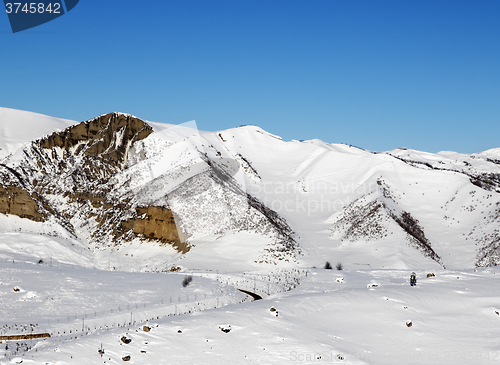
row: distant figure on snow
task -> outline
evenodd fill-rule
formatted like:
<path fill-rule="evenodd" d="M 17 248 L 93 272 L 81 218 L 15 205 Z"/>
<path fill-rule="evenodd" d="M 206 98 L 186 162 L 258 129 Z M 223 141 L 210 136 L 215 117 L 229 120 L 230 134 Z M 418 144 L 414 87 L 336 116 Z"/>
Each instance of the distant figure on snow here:
<path fill-rule="evenodd" d="M 415 272 L 412 272 L 410 278 L 410 285 L 412 286 L 416 286 L 416 276 Z"/>

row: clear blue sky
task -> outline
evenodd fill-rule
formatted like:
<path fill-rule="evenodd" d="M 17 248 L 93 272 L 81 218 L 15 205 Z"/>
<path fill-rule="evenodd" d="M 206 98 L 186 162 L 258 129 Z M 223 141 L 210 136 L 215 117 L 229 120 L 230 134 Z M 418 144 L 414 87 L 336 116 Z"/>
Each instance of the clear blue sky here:
<path fill-rule="evenodd" d="M 319 138 L 327 142 L 350 144 L 376 151 L 405 147 L 432 152 L 447 150 L 471 153 L 500 146 L 500 0 L 398 0 L 394 1 L 374 0 L 157 0 L 153 1 L 103 0 L 81 0 L 72 11 L 51 22 L 28 31 L 12 34 L 6 13 L 0 16 L 0 106 L 32 111 L 79 121 L 112 111 L 128 112 L 146 120 L 178 124 L 194 119 L 202 130 L 219 130 L 246 124 L 255 124 L 287 140 Z"/>

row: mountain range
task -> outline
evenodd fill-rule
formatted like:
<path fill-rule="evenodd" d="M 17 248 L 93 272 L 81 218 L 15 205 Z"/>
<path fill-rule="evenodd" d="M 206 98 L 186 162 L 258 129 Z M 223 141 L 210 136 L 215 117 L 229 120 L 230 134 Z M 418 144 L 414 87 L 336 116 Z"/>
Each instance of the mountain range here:
<path fill-rule="evenodd" d="M 331 144 L 318 140 L 286 141 L 255 126 L 244 126 L 216 132 L 199 131 L 194 122 L 177 125 L 149 122 L 125 113 L 109 113 L 80 123 L 12 109 L 0 108 L 0 257 L 7 258 L 13 250 L 23 250 L 30 260 L 53 258 L 63 262 L 120 270 L 169 271 L 183 268 L 216 270 L 220 267 L 248 270 L 272 267 L 302 267 L 323 266 L 326 261 L 340 262 L 347 268 L 387 268 L 391 269 L 436 268 L 456 269 L 492 266 L 500 264 L 500 148 L 473 154 L 451 152 L 429 153 L 402 148 L 384 152 L 374 152 L 343 144 Z"/>

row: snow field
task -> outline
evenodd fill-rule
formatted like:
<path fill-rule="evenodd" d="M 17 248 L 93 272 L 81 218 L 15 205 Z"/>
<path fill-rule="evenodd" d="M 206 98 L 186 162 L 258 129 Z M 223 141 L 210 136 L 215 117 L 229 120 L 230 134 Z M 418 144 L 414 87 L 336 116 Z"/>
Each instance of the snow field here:
<path fill-rule="evenodd" d="M 145 322 L 153 319 L 219 307 L 232 303 L 238 303 L 250 300 L 248 296 L 231 287 L 206 278 L 198 277 L 185 287 L 181 284 L 186 275 L 178 273 L 163 274 L 110 272 L 61 264 L 53 267 L 17 261 L 0 262 L 0 335 L 19 335 L 35 333 L 50 333 L 53 337 L 65 339 L 91 335 L 97 331 Z M 3 356 L 12 356 L 7 351 Z"/>
<path fill-rule="evenodd" d="M 54 337 L 38 342 L 23 358 L 25 364 L 120 364 L 124 356 L 130 356 L 130 364 L 233 364 L 237 363 L 288 364 L 334 363 L 339 364 L 493 364 L 500 360 L 499 320 L 500 302 L 499 272 L 495 268 L 454 271 L 445 270 L 433 271 L 436 276 L 427 278 L 428 271 L 417 271 L 417 287 L 409 287 L 409 270 L 349 270 L 345 271 L 312 269 L 296 289 L 272 295 L 262 300 L 249 303 L 234 304 L 181 316 L 169 316 L 149 321 L 151 332 L 144 332 L 141 324 L 114 327 L 106 331 L 96 331 L 88 335 L 72 339 Z M 105 351 L 102 359 L 98 352 L 101 342 Z M 120 339 L 125 336 L 133 341 L 125 345 Z M 204 279 L 195 276 L 193 284 Z M 231 329 L 226 334 L 218 327 Z"/>

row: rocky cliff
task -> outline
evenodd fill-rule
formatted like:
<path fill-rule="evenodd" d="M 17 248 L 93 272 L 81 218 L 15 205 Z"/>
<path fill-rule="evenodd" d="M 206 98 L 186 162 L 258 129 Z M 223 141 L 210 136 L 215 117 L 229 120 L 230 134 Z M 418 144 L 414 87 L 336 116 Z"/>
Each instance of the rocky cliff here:
<path fill-rule="evenodd" d="M 43 223 L 52 217 L 78 238 L 81 225 L 91 226 L 89 246 L 97 246 L 94 241 L 100 242 L 101 247 L 136 238 L 155 241 L 174 246 L 178 251 L 186 253 L 190 247 L 181 241 L 171 211 L 164 207 L 132 207 L 127 201 L 109 197 L 109 193 L 113 188 L 109 183 L 109 179 L 122 171 L 127 161 L 130 148 L 135 142 L 145 138 L 153 132 L 153 128 L 141 120 L 130 115 L 111 113 L 81 123 L 34 141 L 23 150 L 24 158 L 18 163 L 0 166 L 0 213 L 14 215 Z"/>
<path fill-rule="evenodd" d="M 29 143 L 21 152 L 0 164 L 0 214 L 14 215 L 34 221 L 59 225 L 93 251 L 113 250 L 125 247 L 132 242 L 154 242 L 158 245 L 172 248 L 180 254 L 188 253 L 192 246 L 188 239 L 191 235 L 216 234 L 231 231 L 249 231 L 264 234 L 272 239 L 265 250 L 256 254 L 255 262 L 294 261 L 300 251 L 293 237 L 293 233 L 283 219 L 249 195 L 235 182 L 225 165 L 217 162 L 220 152 L 211 157 L 197 148 L 186 147 L 193 155 L 193 159 L 188 159 L 182 171 L 189 171 L 197 158 L 206 168 L 186 177 L 162 165 L 166 172 L 151 178 L 148 171 L 145 181 L 140 175 L 144 164 L 162 154 L 171 144 L 167 144 L 156 152 L 149 145 L 158 141 L 145 142 L 153 132 L 153 127 L 140 119 L 126 114 L 110 113 L 66 128 Z M 165 187 L 174 179 L 172 174 L 177 174 L 177 182 L 172 190 Z M 217 206 L 220 201 L 228 201 L 227 205 L 220 210 Z M 185 158 L 167 157 L 174 164 Z"/>

